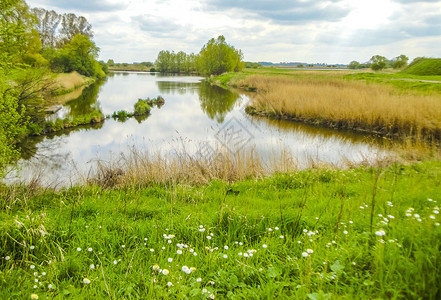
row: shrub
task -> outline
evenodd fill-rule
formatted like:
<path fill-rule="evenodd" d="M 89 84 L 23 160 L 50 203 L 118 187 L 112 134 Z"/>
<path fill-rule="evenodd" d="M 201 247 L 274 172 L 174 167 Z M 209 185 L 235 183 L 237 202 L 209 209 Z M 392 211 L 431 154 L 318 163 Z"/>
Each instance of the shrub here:
<path fill-rule="evenodd" d="M 148 114 L 150 113 L 151 108 L 149 104 L 148 103 L 148 99 L 146 100 L 139 99 L 137 103 L 134 106 L 134 115 L 137 116 Z"/>

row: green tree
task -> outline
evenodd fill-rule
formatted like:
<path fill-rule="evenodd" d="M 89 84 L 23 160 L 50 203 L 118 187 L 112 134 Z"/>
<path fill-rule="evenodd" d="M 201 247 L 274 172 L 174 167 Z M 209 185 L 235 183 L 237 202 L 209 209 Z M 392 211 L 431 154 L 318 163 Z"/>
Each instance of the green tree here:
<path fill-rule="evenodd" d="M 376 55 L 372 57 L 370 61 L 371 63 L 371 69 L 375 71 L 378 71 L 383 69 L 386 67 L 386 63 L 387 59 L 384 56 Z"/>
<path fill-rule="evenodd" d="M 25 53 L 26 41 L 26 34 L 31 32 L 32 25 L 34 21 L 29 13 L 28 8 L 25 2 L 21 0 L 2 0 L 0 3 L 0 178 L 4 175 L 5 166 L 18 158 L 19 151 L 15 148 L 15 142 L 26 130 L 27 121 L 25 115 L 25 107 L 19 104 L 19 99 L 17 95 L 16 83 L 12 80 L 12 74 L 15 69 L 20 66 L 25 67 L 22 64 L 23 53 Z"/>
<path fill-rule="evenodd" d="M 401 55 L 397 57 L 393 60 L 393 68 L 396 69 L 400 69 L 405 67 L 406 66 L 407 66 L 409 59 L 407 56 L 402 54 L 403 55 Z"/>
<path fill-rule="evenodd" d="M 348 66 L 349 69 L 359 69 L 360 67 L 360 63 L 357 61 L 351 61 L 351 62 Z"/>
<path fill-rule="evenodd" d="M 236 50 L 233 46 L 227 44 L 224 36 L 220 36 L 216 39 L 211 39 L 201 50 L 199 54 L 197 66 L 199 74 L 210 75 L 217 75 L 221 74 L 225 72 L 239 71 L 244 68 L 243 58 L 243 54 L 240 50 Z"/>

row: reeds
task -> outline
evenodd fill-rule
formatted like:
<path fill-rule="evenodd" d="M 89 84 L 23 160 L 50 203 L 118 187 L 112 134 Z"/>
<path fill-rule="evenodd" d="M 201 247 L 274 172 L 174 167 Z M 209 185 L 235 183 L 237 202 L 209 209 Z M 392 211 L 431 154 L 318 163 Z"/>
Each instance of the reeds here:
<path fill-rule="evenodd" d="M 241 80 L 235 83 L 240 87 L 254 88 L 257 92 L 253 99 L 252 105 L 258 113 L 291 119 L 295 119 L 315 124 L 329 127 L 350 129 L 375 133 L 390 137 L 399 136 L 412 136 L 420 139 L 441 140 L 441 96 L 436 94 L 428 95 L 413 93 L 402 94 L 390 87 L 378 84 L 367 84 L 363 82 L 352 81 L 336 78 L 321 78 L 312 76 L 299 78 L 283 76 L 272 77 L 259 75 L 254 75 Z"/>

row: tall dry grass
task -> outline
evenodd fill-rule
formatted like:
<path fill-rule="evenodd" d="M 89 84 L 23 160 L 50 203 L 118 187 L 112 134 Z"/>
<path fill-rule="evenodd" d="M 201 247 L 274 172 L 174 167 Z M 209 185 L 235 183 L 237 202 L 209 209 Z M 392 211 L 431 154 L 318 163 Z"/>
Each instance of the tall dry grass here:
<path fill-rule="evenodd" d="M 232 153 L 223 147 L 217 147 L 213 152 L 207 155 L 199 151 L 191 155 L 182 149 L 173 154 L 153 153 L 138 150 L 134 148 L 127 155 L 123 156 L 117 161 L 105 162 L 99 160 L 97 170 L 86 179 L 86 184 L 97 185 L 106 188 L 129 186 L 146 186 L 154 184 L 193 184 L 198 185 L 205 184 L 213 180 L 221 180 L 230 183 L 252 178 L 256 179 L 278 173 L 294 172 L 304 168 L 330 168 L 351 167 L 362 164 L 368 165 L 376 163 L 376 159 L 366 160 L 357 164 L 348 160 L 340 165 L 336 165 L 322 162 L 315 158 L 310 157 L 307 163 L 300 164 L 298 160 L 289 152 L 282 149 L 278 154 L 273 156 L 268 162 L 264 162 L 259 155 L 251 146 Z"/>
<path fill-rule="evenodd" d="M 253 99 L 252 106 L 259 112 L 286 118 L 291 118 L 338 128 L 345 128 L 378 133 L 388 136 L 413 136 L 441 140 L 441 96 L 436 94 L 430 95 L 425 95 L 414 93 L 402 94 L 390 87 L 377 84 L 367 84 L 363 82 L 352 81 L 336 78 L 316 78 L 312 77 L 298 78 L 281 76 L 273 77 L 256 75 L 244 78 L 236 83 L 239 87 L 251 87 L 256 89 L 257 93 Z"/>
<path fill-rule="evenodd" d="M 62 89 L 67 90 L 75 89 L 76 88 L 80 87 L 85 84 L 87 80 L 81 75 L 75 71 L 74 72 L 68 73 L 63 73 L 58 75 L 55 79 L 55 86 Z"/>

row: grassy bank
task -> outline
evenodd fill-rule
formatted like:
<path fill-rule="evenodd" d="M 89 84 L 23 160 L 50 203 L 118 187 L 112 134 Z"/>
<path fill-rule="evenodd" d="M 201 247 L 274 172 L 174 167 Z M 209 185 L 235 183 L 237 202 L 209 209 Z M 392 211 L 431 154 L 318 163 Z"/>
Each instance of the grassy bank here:
<path fill-rule="evenodd" d="M 53 95 L 58 96 L 65 95 L 71 93 L 80 88 L 88 85 L 94 82 L 95 79 L 87 77 L 76 72 L 66 73 L 57 74 L 54 80 L 54 88 Z M 59 104 L 59 102 L 55 99 L 54 103 Z"/>
<path fill-rule="evenodd" d="M 435 141 L 441 140 L 441 94 L 437 90 L 441 90 L 441 83 L 434 83 L 408 80 L 420 80 L 415 78 L 406 78 L 400 73 L 390 74 L 348 73 L 309 71 L 305 72 L 277 70 L 273 72 L 257 70 L 258 74 L 254 74 L 250 72 L 236 75 L 227 74 L 217 79 L 219 83 L 232 85 L 244 89 L 258 92 L 251 96 L 253 97 L 249 113 L 294 120 L 337 129 L 348 129 L 377 134 L 388 137 L 396 137 L 403 138 L 410 137 L 422 140 Z M 425 85 L 435 87 L 431 93 L 429 89 L 420 92 L 421 87 Z"/>
<path fill-rule="evenodd" d="M 439 299 L 441 295 L 441 260 L 440 193 L 441 162 L 425 162 L 407 166 L 395 165 L 385 168 L 358 168 L 350 170 L 310 170 L 230 183 L 216 180 L 202 185 L 170 184 L 153 184 L 149 186 L 136 186 L 128 184 L 117 189 L 104 189 L 98 186 L 85 186 L 56 192 L 20 187 L 1 189 L 0 232 L 0 298 L 5 299 L 25 299 L 36 293 L 40 299 L 149 299 L 169 298 L 216 299 L 360 299 L 379 298 L 402 299 Z"/>

